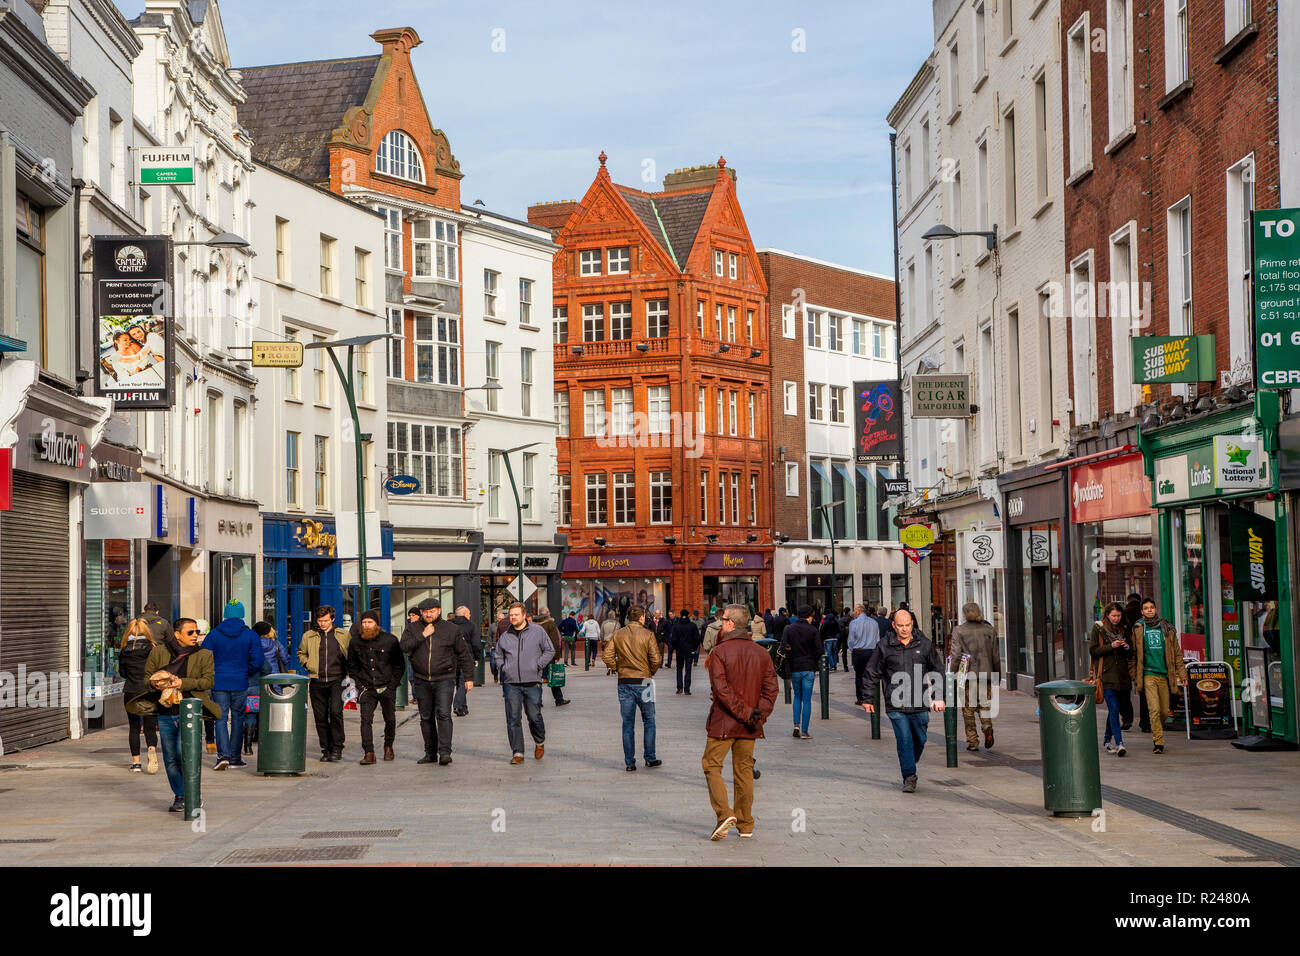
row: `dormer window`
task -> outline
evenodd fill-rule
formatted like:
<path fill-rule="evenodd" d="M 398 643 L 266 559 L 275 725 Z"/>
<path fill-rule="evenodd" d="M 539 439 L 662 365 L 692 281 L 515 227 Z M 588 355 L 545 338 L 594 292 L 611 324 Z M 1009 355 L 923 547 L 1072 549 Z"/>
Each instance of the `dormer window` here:
<path fill-rule="evenodd" d="M 617 247 L 608 249 L 608 274 L 627 273 L 630 271 L 630 252 L 629 247 Z"/>
<path fill-rule="evenodd" d="M 414 142 L 407 134 L 399 130 L 392 130 L 384 137 L 376 154 L 376 172 L 420 183 L 425 183 L 425 175 L 422 161 Z"/>

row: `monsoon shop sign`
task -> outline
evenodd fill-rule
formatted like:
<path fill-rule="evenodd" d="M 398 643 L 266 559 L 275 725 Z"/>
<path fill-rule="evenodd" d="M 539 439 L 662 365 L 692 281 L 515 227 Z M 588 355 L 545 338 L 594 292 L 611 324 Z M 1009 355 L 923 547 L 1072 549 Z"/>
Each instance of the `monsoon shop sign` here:
<path fill-rule="evenodd" d="M 1157 383 L 1189 383 L 1215 380 L 1215 337 L 1210 335 L 1134 337 L 1131 341 L 1134 383 L 1141 385 Z"/>

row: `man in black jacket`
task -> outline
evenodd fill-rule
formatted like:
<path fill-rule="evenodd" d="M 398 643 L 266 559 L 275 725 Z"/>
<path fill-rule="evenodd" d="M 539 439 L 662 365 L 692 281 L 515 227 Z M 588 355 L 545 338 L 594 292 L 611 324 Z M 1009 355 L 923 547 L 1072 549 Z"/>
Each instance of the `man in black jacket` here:
<path fill-rule="evenodd" d="M 452 735 L 451 707 L 458 666 L 466 673 L 472 673 L 473 659 L 469 647 L 457 626 L 441 617 L 441 605 L 438 599 L 430 598 L 420 602 L 421 620 L 407 625 L 400 641 L 401 650 L 409 656 L 412 673 L 412 687 L 419 709 L 426 754 L 417 763 L 446 765 L 451 763 Z M 472 679 L 464 683 L 467 692 L 472 686 Z"/>
<path fill-rule="evenodd" d="M 828 653 L 828 642 L 823 641 L 813 623 L 815 610 L 806 604 L 797 609 L 798 617 L 790 622 L 783 632 L 782 644 L 787 650 L 793 699 L 793 737 L 801 739 L 812 739 L 808 731 L 811 714 L 812 687 L 815 675 L 819 668 L 821 658 Z"/>
<path fill-rule="evenodd" d="M 790 621 L 787 610 L 784 606 L 778 609 L 774 622 L 773 637 L 779 641 L 783 638 L 784 632 Z"/>
<path fill-rule="evenodd" d="M 478 662 L 482 653 L 482 644 L 478 629 L 472 621 L 469 606 L 457 606 L 453 621 L 470 649 L 474 661 Z M 472 685 L 473 677 L 473 667 L 468 671 L 462 671 L 458 666 L 453 703 L 453 715 L 458 716 L 468 716 L 466 683 Z"/>
<path fill-rule="evenodd" d="M 405 662 L 396 637 L 381 628 L 379 613 L 366 609 L 359 617 L 359 631 L 348 646 L 348 672 L 357 684 L 363 751 L 362 765 L 376 764 L 373 736 L 373 719 L 376 706 L 381 709 L 384 722 L 384 738 L 383 759 L 389 761 L 395 759 L 393 748 L 396 729 L 395 699 L 398 685 L 404 676 Z"/>
<path fill-rule="evenodd" d="M 883 681 L 888 685 L 883 688 L 886 713 L 892 726 L 906 793 L 916 792 L 916 764 L 924 751 L 930 710 L 944 711 L 944 666 L 936 648 L 925 636 L 915 634 L 913 617 L 906 608 L 900 607 L 893 616 L 891 634 L 879 641 L 867 666 L 859 693 L 863 709 L 869 714 L 874 712 L 874 701 Z"/>
<path fill-rule="evenodd" d="M 700 632 L 683 608 L 681 615 L 675 619 L 672 626 L 670 645 L 678 654 L 676 674 L 678 694 L 691 695 L 691 676 L 694 655 L 701 643 Z"/>

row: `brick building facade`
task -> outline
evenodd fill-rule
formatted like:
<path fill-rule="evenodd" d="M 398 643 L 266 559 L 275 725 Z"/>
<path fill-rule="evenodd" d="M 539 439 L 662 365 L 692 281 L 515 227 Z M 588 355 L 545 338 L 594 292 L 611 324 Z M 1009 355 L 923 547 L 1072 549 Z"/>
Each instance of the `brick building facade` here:
<path fill-rule="evenodd" d="M 615 185 L 601 155 L 597 176 L 581 201 L 540 204 L 529 209 L 529 222 L 552 229 L 561 249 L 554 263 L 555 374 L 561 528 L 570 529 L 571 552 L 565 567 L 562 609 L 590 615 L 630 602 L 649 602 L 656 610 L 699 609 L 733 600 L 761 608 L 771 603 L 770 441 L 768 433 L 770 390 L 767 288 L 735 191 L 736 172 L 720 162 L 669 174 L 660 193 Z"/>

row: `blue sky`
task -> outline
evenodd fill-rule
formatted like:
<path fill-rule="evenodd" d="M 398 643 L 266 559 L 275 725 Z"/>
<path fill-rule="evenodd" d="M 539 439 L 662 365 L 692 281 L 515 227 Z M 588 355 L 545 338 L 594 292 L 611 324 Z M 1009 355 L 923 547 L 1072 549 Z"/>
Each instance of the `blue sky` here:
<path fill-rule="evenodd" d="M 602 148 L 615 182 L 646 189 L 659 189 L 664 174 L 675 168 L 713 162 L 722 154 L 737 171 L 739 196 L 755 242 L 893 276 L 887 114 L 931 48 L 931 5 L 923 0 L 812 2 L 801 8 L 774 0 L 706 4 L 697 0 L 530 0 L 526 2 L 420 2 L 332 0 L 220 0 L 233 65 L 243 66 L 371 54 L 379 48 L 368 35 L 381 27 L 413 26 L 424 42 L 412 55 L 432 122 L 446 132 L 463 171 L 462 198 L 522 219 L 530 202 L 581 197 L 594 176 Z M 144 0 L 116 0 L 128 18 L 143 10 Z M 806 51 L 793 51 L 800 30 Z M 642 180 L 652 161 L 655 178 Z"/>

